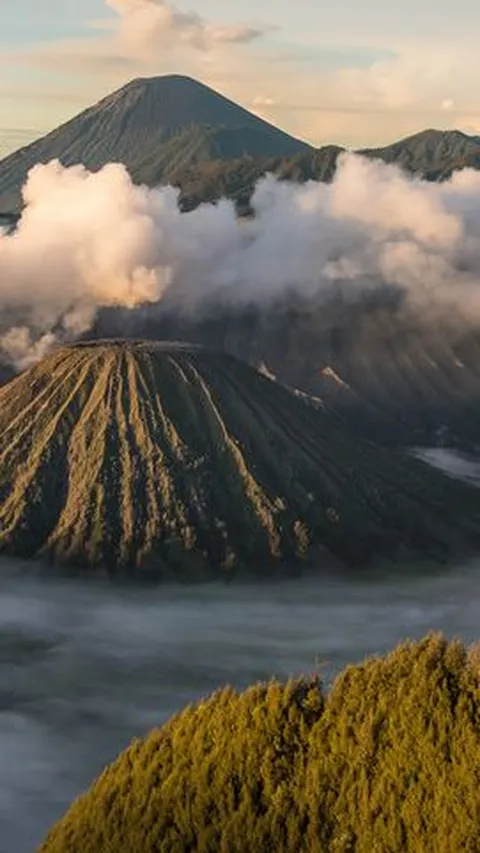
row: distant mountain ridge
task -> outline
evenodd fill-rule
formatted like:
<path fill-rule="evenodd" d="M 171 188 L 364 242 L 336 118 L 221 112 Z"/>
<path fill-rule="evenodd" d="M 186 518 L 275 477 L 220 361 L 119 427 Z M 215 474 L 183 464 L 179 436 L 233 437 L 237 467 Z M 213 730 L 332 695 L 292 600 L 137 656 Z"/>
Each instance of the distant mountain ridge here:
<path fill-rule="evenodd" d="M 0 162 L 0 212 L 17 211 L 21 208 L 21 188 L 32 165 L 58 158 L 66 165 L 81 163 L 93 171 L 112 161 L 125 163 L 135 182 L 153 186 L 169 182 L 181 187 L 184 208 L 188 209 L 204 201 L 213 201 L 225 194 L 247 208 L 256 181 L 267 172 L 274 172 L 282 179 L 300 181 L 309 180 L 328 181 L 334 176 L 338 155 L 346 149 L 331 144 L 317 149 L 277 128 L 198 81 L 178 74 L 159 77 L 136 79 L 101 100 L 44 137 L 15 152 Z M 384 147 L 359 149 L 360 154 L 399 165 L 430 180 L 441 180 L 449 177 L 454 170 L 466 167 L 480 168 L 480 137 L 468 135 L 456 130 L 445 131 L 429 129 Z"/>
<path fill-rule="evenodd" d="M 372 148 L 362 149 L 358 152 L 366 156 L 379 158 L 388 163 L 394 163 L 412 172 L 418 172 L 432 179 L 440 178 L 449 167 L 453 168 L 463 163 L 467 165 L 477 159 L 480 164 L 480 136 L 470 136 L 458 130 L 443 131 L 434 129 L 428 129 L 403 139 L 382 148 Z"/>
<path fill-rule="evenodd" d="M 255 186 L 259 179 L 267 173 L 272 173 L 282 180 L 288 180 L 302 183 L 309 180 L 324 182 L 331 181 L 335 173 L 338 157 L 347 149 L 334 145 L 326 145 L 321 148 L 304 151 L 287 158 L 270 157 L 265 159 L 245 157 L 232 161 L 216 161 L 196 165 L 177 171 L 173 169 L 169 180 L 180 187 L 182 194 L 181 202 L 184 209 L 190 209 L 203 202 L 211 202 L 225 196 L 236 201 L 240 211 L 247 211 Z M 407 172 L 417 175 L 428 181 L 440 181 L 450 178 L 454 171 L 466 168 L 480 169 L 480 137 L 467 135 L 457 130 L 444 131 L 429 129 L 384 147 L 359 149 L 357 153 L 363 156 L 399 166 Z"/>

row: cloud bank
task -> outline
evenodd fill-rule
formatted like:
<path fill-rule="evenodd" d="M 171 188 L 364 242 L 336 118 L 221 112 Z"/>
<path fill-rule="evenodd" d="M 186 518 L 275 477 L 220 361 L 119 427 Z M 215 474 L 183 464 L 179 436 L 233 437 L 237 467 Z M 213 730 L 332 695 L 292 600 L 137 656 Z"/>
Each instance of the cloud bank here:
<path fill-rule="evenodd" d="M 168 306 L 183 314 L 213 312 L 219 306 L 239 307 L 254 302 L 268 310 L 278 300 L 292 294 L 323 301 L 339 295 L 350 301 L 385 285 L 399 289 L 410 306 L 419 311 L 460 311 L 473 322 L 480 322 L 480 172 L 457 172 L 448 183 L 434 184 L 411 179 L 392 166 L 350 154 L 342 156 L 333 184 L 308 183 L 302 186 L 279 182 L 269 175 L 258 184 L 253 199 L 254 219 L 238 222 L 233 204 L 226 200 L 182 214 L 178 209 L 178 192 L 171 187 L 152 189 L 133 185 L 124 166 L 114 163 L 93 174 L 80 165 L 65 169 L 56 161 L 33 168 L 24 188 L 25 209 L 16 234 L 0 236 L 0 346 L 4 358 L 24 368 L 58 341 L 73 339 L 90 328 L 99 309 L 118 305 L 134 311 L 138 306 Z"/>

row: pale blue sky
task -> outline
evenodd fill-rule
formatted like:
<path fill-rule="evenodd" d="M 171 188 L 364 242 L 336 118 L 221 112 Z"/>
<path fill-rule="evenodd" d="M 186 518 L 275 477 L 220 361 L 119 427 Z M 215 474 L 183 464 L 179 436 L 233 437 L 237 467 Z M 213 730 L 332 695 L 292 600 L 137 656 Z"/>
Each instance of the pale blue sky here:
<path fill-rule="evenodd" d="M 474 0 L 440 1 L 433 6 L 426 0 L 404 0 L 394 5 L 383 0 L 339 0 L 326 4 L 311 0 L 178 0 L 167 12 L 157 0 L 0 0 L 0 155 L 59 124 L 133 76 L 178 72 L 198 77 L 268 119 L 318 145 L 330 142 L 359 146 L 386 142 L 428 126 L 456 126 L 473 133 L 480 132 L 480 69 L 476 39 L 480 26 L 480 4 Z M 185 14 L 194 12 L 199 18 L 194 22 Z M 131 14 L 135 2 L 143 8 Z"/>

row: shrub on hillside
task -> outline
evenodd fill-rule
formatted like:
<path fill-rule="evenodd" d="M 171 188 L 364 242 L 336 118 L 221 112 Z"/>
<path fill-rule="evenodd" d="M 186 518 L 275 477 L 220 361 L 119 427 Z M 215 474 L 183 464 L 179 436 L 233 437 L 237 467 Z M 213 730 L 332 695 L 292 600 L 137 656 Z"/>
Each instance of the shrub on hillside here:
<path fill-rule="evenodd" d="M 348 666 L 325 697 L 317 679 L 254 686 L 240 695 L 229 687 L 183 712 L 143 740 L 137 740 L 103 774 L 88 792 L 77 800 L 47 838 L 40 853 L 226 853 L 395 853 L 401 851 L 448 853 L 480 851 L 480 685 L 478 664 L 462 645 L 433 635 L 418 643 L 405 643 L 383 659 L 372 659 L 359 666 Z"/>

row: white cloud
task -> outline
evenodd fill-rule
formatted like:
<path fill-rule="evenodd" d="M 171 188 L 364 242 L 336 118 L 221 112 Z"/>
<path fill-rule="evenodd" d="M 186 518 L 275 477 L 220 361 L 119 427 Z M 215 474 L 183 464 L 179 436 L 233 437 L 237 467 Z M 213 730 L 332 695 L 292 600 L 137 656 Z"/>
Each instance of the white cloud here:
<path fill-rule="evenodd" d="M 345 68 L 328 75 L 330 101 L 336 100 L 337 105 L 344 103 L 346 95 L 351 106 L 378 107 L 392 111 L 423 107 L 427 104 L 437 107 L 440 100 L 438 93 L 444 91 L 454 71 L 454 58 L 450 55 L 438 55 L 434 52 L 423 52 L 417 53 L 404 53 L 385 60 L 375 62 L 365 68 Z"/>
<path fill-rule="evenodd" d="M 0 352 L 22 366 L 41 356 L 58 335 L 62 341 L 89 329 L 98 310 L 106 306 L 124 306 L 132 311 L 149 302 L 149 313 L 165 299 L 186 314 L 229 304 L 271 303 L 291 292 L 329 300 L 333 294 L 351 300 L 386 284 L 397 286 L 412 309 L 435 317 L 441 312 L 461 312 L 472 323 L 480 325 L 480 193 L 480 172 L 468 170 L 455 174 L 449 182 L 437 184 L 409 178 L 395 167 L 344 154 L 332 184 L 310 182 L 301 186 L 275 180 L 271 175 L 258 184 L 252 202 L 257 216 L 239 226 L 233 203 L 223 200 L 217 205 L 203 205 L 187 215 L 179 212 L 177 192 L 169 186 L 153 190 L 133 185 L 125 168 L 114 163 L 93 174 L 79 165 L 65 170 L 58 161 L 33 168 L 24 187 L 25 208 L 16 235 L 0 235 Z"/>
<path fill-rule="evenodd" d="M 277 101 L 270 96 L 258 94 L 253 97 L 250 101 L 246 103 L 246 106 L 259 117 L 268 121 L 275 121 L 275 114 L 277 105 Z"/>
<path fill-rule="evenodd" d="M 184 12 L 175 6 L 159 0 L 106 0 L 108 6 L 119 15 L 119 20 L 116 25 L 115 35 L 119 40 L 121 45 L 132 55 L 143 59 L 147 56 L 151 58 L 157 56 L 160 50 L 176 49 L 181 45 L 201 51 L 209 51 L 220 45 L 247 44 L 262 36 L 265 32 L 264 28 L 239 25 L 224 25 L 210 23 L 195 12 Z"/>
<path fill-rule="evenodd" d="M 276 105 L 277 101 L 273 98 L 269 96 L 258 95 L 253 98 L 252 103 L 252 107 L 271 107 Z"/>

